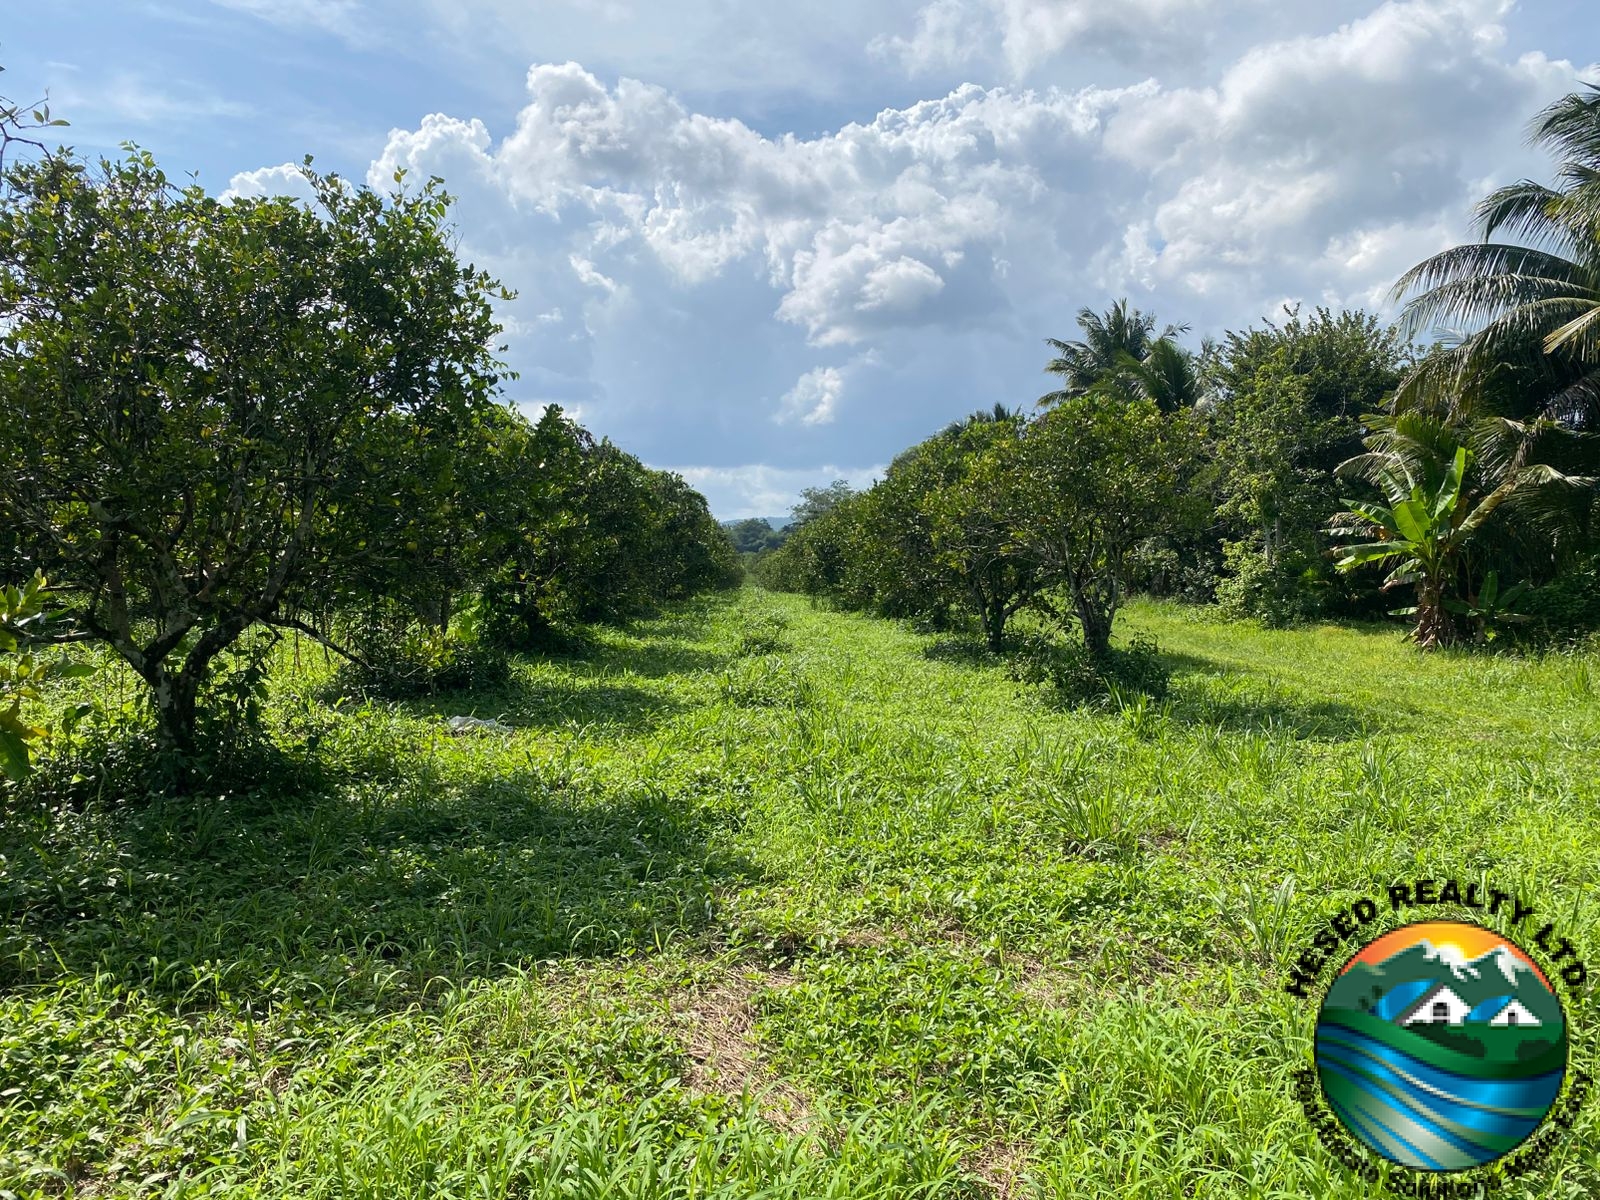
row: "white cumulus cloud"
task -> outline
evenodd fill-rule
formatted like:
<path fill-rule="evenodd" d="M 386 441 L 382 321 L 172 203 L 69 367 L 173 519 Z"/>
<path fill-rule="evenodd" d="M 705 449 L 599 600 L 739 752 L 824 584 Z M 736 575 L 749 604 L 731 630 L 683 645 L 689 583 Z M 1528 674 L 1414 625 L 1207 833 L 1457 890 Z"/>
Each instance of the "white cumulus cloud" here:
<path fill-rule="evenodd" d="M 1548 169 L 1521 141 L 1529 117 L 1585 72 L 1514 43 L 1506 0 L 1338 0 L 1315 12 L 1252 0 L 935 0 L 900 5 L 866 49 L 914 69 L 969 69 L 992 84 L 940 84 L 929 99 L 861 110 L 814 127 L 726 115 L 738 108 L 576 61 L 535 63 L 519 102 L 500 110 L 426 116 L 390 133 L 368 176 L 376 186 L 441 174 L 459 201 L 454 216 L 466 254 L 520 293 L 504 310 L 523 399 L 572 405 L 655 460 L 705 463 L 698 447 L 738 445 L 738 460 L 790 471 L 818 457 L 879 461 L 966 411 L 1028 401 L 1043 390 L 1044 337 L 1073 337 L 1073 313 L 1123 297 L 1207 335 L 1273 315 L 1282 299 L 1379 307 L 1400 271 L 1466 233 L 1472 203 L 1493 185 Z M 1140 53 L 1135 70 L 1107 67 L 1086 84 L 1028 87 L 999 80 L 1050 75 L 1049 57 L 1092 52 L 1112 64 L 1137 28 L 1180 59 Z M 236 175 L 235 195 L 288 187 L 284 167 Z M 820 349 L 851 354 L 842 366 L 817 366 Z"/>
<path fill-rule="evenodd" d="M 838 368 L 824 367 L 807 372 L 788 393 L 783 396 L 775 419 L 782 423 L 798 422 L 807 425 L 818 425 L 830 423 L 835 419 L 837 406 L 844 389 L 844 375 Z"/>

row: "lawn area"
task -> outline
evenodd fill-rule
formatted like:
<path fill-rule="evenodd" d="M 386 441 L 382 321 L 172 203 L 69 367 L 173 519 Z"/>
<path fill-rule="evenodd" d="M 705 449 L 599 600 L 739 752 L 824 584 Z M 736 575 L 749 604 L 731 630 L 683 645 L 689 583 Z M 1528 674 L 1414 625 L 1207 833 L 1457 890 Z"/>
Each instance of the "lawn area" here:
<path fill-rule="evenodd" d="M 1313 1009 L 1282 993 L 1283 969 L 1322 920 L 1355 898 L 1420 875 L 1482 880 L 1538 898 L 1599 964 L 1600 660 L 1415 652 L 1393 627 L 1260 630 L 1173 605 L 1133 605 L 1117 632 L 1154 634 L 1177 670 L 1171 697 L 1107 710 L 1062 710 L 965 643 L 747 588 L 607 633 L 584 656 L 520 661 L 505 690 L 402 704 L 336 703 L 320 652 L 281 662 L 269 714 L 281 751 L 259 785 L 183 802 L 99 798 L 6 814 L 0 825 L 0 1196 L 622 1197 L 1360 1197 L 1371 1194 L 1324 1153 L 1294 1099 L 1291 1072 L 1310 1062 Z M 1512 1196 L 1600 1195 L 1600 1129 L 1589 1111 L 1550 1174 Z M 498 717 L 515 732 L 448 735 L 442 716 Z M 1595 1029 L 1593 1002 L 1567 1016 L 1580 1034 Z"/>

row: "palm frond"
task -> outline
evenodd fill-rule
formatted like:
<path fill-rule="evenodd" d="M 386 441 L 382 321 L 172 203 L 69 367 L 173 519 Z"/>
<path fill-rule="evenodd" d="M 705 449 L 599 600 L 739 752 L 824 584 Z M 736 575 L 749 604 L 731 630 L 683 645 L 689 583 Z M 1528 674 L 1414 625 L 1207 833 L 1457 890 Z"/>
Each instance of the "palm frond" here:
<path fill-rule="evenodd" d="M 1471 330 L 1509 310 L 1533 303 L 1569 297 L 1600 298 L 1599 276 L 1583 264 L 1529 247 L 1471 245 L 1445 251 L 1411 269 L 1394 287 L 1391 297 L 1396 300 L 1417 291 L 1405 305 L 1398 324 L 1410 337 L 1441 326 Z"/>
<path fill-rule="evenodd" d="M 1505 232 L 1564 256 L 1570 255 L 1575 249 L 1573 231 L 1558 217 L 1561 192 L 1530 180 L 1523 180 L 1492 193 L 1475 207 L 1474 224 L 1483 240 L 1487 241 L 1497 233 Z"/>
<path fill-rule="evenodd" d="M 1586 91 L 1573 92 L 1552 103 L 1539 113 L 1529 127 L 1530 140 L 1551 150 L 1564 160 L 1600 165 L 1600 89 L 1592 84 L 1585 84 Z"/>
<path fill-rule="evenodd" d="M 1593 362 L 1600 347 L 1600 300 L 1589 300 L 1584 310 L 1564 324 L 1548 333 L 1543 342 L 1546 353 L 1553 354 L 1565 348 L 1571 355 Z"/>

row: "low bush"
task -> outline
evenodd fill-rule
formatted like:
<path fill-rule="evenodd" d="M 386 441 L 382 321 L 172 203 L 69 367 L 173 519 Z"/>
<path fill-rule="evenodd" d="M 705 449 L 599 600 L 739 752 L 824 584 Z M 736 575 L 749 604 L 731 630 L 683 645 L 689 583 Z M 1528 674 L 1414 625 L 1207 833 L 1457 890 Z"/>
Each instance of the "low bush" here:
<path fill-rule="evenodd" d="M 340 687 L 387 699 L 404 699 L 443 692 L 486 689 L 501 686 L 510 678 L 509 658 L 503 649 L 458 622 L 444 630 L 414 622 L 402 624 L 377 620 L 355 630 L 350 642 L 360 663 L 350 663 L 339 674 Z"/>
<path fill-rule="evenodd" d="M 1517 606 L 1527 620 L 1521 633 L 1524 639 L 1554 641 L 1573 640 L 1600 629 L 1600 555 L 1572 564 L 1550 583 L 1527 592 Z"/>
<path fill-rule="evenodd" d="M 1105 656 L 1096 658 L 1081 643 L 1065 641 L 1047 634 L 1033 633 L 1021 636 L 1011 660 L 1011 676 L 1021 683 L 1051 685 L 1065 701 L 1076 704 L 1099 703 L 1130 692 L 1161 699 L 1167 694 L 1171 673 L 1153 639 L 1140 636 L 1131 639 L 1126 648 L 1112 648 Z"/>
<path fill-rule="evenodd" d="M 1316 618 L 1326 611 L 1329 589 L 1326 571 L 1316 559 L 1302 552 L 1288 551 L 1275 563 L 1269 562 L 1256 545 L 1248 542 L 1228 542 L 1223 545 L 1224 576 L 1215 586 L 1216 601 L 1225 615 L 1234 618 L 1256 617 L 1270 627 L 1285 627 Z"/>

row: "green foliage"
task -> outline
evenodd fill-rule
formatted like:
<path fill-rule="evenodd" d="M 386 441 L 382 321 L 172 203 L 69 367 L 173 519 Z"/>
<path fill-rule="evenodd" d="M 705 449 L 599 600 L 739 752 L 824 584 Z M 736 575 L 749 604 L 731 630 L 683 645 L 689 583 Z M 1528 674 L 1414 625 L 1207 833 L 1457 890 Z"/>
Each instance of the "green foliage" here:
<path fill-rule="evenodd" d="M 16 148 L 25 147 L 41 152 L 48 152 L 45 143 L 30 134 L 38 134 L 47 129 L 66 127 L 70 122 L 52 115 L 47 100 L 42 99 L 32 104 L 21 103 L 0 95 L 0 179 L 3 179 L 7 156 Z"/>
<path fill-rule="evenodd" d="M 1523 595 L 1520 606 L 1535 631 L 1550 639 L 1572 639 L 1600 628 L 1600 555 L 1591 555 L 1571 563 L 1551 582 L 1532 589 Z"/>
<path fill-rule="evenodd" d="M 1479 532 L 1499 508 L 1522 491 L 1538 487 L 1546 481 L 1541 468 L 1525 468 L 1487 492 L 1475 486 L 1469 467 L 1474 458 L 1465 446 L 1455 446 L 1441 475 L 1439 457 L 1418 459 L 1389 451 L 1375 455 L 1372 474 L 1385 499 L 1381 502 L 1349 502 L 1351 512 L 1334 524 L 1334 534 L 1373 539 L 1340 547 L 1337 568 L 1347 571 L 1369 564 L 1391 565 L 1385 589 L 1414 584 L 1417 604 L 1395 615 L 1416 615 L 1414 638 L 1425 649 L 1458 641 L 1462 631 L 1449 614 L 1452 610 L 1482 616 L 1457 594 L 1467 552 Z"/>
<path fill-rule="evenodd" d="M 728 666 L 718 684 L 718 693 L 723 700 L 742 706 L 762 708 L 769 707 L 793 709 L 802 708 L 812 703 L 815 697 L 815 691 L 803 669 L 782 656 L 768 653 L 753 657 L 741 656 Z"/>
<path fill-rule="evenodd" d="M 778 611 L 767 610 L 753 613 L 740 634 L 735 653 L 740 656 L 759 656 L 772 654 L 789 649 L 787 633 L 790 624 L 788 618 Z"/>
<path fill-rule="evenodd" d="M 64 155 L 9 170 L 10 201 L 0 213 L 0 422 L 12 435 L 0 467 L 0 517 L 6 561 L 40 565 L 66 586 L 75 634 L 106 642 L 148 686 L 163 743 L 180 761 L 200 760 L 217 738 L 195 739 L 204 702 L 250 720 L 252 688 L 219 660 L 251 627 L 290 628 L 328 639 L 340 610 L 386 608 L 367 683 L 383 692 L 481 683 L 500 669 L 488 645 L 547 646 L 561 623 L 622 619 L 709 587 L 734 587 L 742 576 L 735 551 L 696 491 L 573 425 L 551 406 L 536 426 L 493 400 L 503 369 L 493 355 L 495 281 L 457 260 L 440 181 L 386 195 L 305 169 L 315 206 L 280 199 L 216 200 L 199 187 L 175 188 L 146 153 L 135 152 L 95 168 Z M 486 600 L 485 633 L 463 640 L 435 632 L 472 592 Z"/>
<path fill-rule="evenodd" d="M 1557 181 L 1551 186 L 1524 179 L 1487 195 L 1477 209 L 1477 241 L 1435 254 L 1406 273 L 1395 287 L 1395 297 L 1408 296 L 1401 323 L 1407 331 L 1460 329 L 1437 345 L 1406 378 L 1390 418 L 1375 430 L 1395 455 L 1414 450 L 1416 425 L 1440 427 L 1471 451 L 1483 493 L 1516 482 L 1520 494 L 1477 539 L 1474 583 L 1487 568 L 1537 584 L 1557 584 L 1568 565 L 1593 554 L 1600 506 L 1600 441 L 1593 436 L 1600 414 L 1600 348 L 1594 314 L 1600 294 L 1600 239 L 1596 233 L 1597 169 L 1600 164 L 1600 92 L 1588 86 L 1548 106 L 1532 123 L 1532 140 L 1558 157 Z"/>
<path fill-rule="evenodd" d="M 1092 654 L 1079 642 L 1067 642 L 1046 633 L 1031 633 L 1021 638 L 1010 660 L 1011 677 L 1026 684 L 1049 684 L 1061 699 L 1070 704 L 1093 704 L 1115 701 L 1133 693 L 1159 700 L 1167 695 L 1172 675 L 1153 639 L 1136 635 L 1125 648 L 1111 647 L 1101 655 Z"/>
<path fill-rule="evenodd" d="M 1500 588 L 1498 572 L 1490 569 L 1477 593 L 1461 599 L 1446 597 L 1444 604 L 1449 611 L 1466 618 L 1472 623 L 1477 639 L 1486 642 L 1492 641 L 1507 629 L 1527 621 L 1529 617 L 1520 609 L 1520 603 L 1528 588 L 1527 581 L 1521 581 L 1504 589 Z"/>
<path fill-rule="evenodd" d="M 452 539 L 461 493 L 448 464 L 491 407 L 499 368 L 492 356 L 494 281 L 457 261 L 445 219 L 449 202 L 436 183 L 387 197 L 307 170 L 317 209 L 284 199 L 217 200 L 197 185 L 177 189 L 144 152 L 94 168 L 64 155 L 9 169 L 10 202 L 0 212 L 0 418 L 9 450 L 0 463 L 0 522 L 11 527 L 22 553 L 71 588 L 75 626 L 111 646 L 149 685 L 165 742 L 183 752 L 193 748 L 197 701 L 214 659 L 254 623 L 273 624 L 295 609 L 321 610 L 330 594 L 436 575 L 430 548 Z"/>
<path fill-rule="evenodd" d="M 257 628 L 249 632 L 216 657 L 199 707 L 198 729 L 202 742 L 216 751 L 236 751 L 247 748 L 262 738 L 269 695 L 270 661 L 282 635 L 274 629 Z"/>
<path fill-rule="evenodd" d="M 51 727 L 34 723 L 37 717 L 23 709 L 26 704 L 31 709 L 47 700 L 45 689 L 52 680 L 84 677 L 92 672 L 92 667 L 34 653 L 34 645 L 47 639 L 49 590 L 44 574 L 37 572 L 22 586 L 0 585 L 0 771 L 16 782 L 28 776 L 32 765 L 32 744 L 50 736 Z M 87 713 L 87 706 L 71 705 L 62 715 L 63 724 L 68 729 Z"/>
<path fill-rule="evenodd" d="M 1153 401 L 1092 393 L 1059 402 L 1029 427 L 1015 477 L 1015 536 L 1037 559 L 1042 580 L 1061 587 L 1091 655 L 1102 655 L 1109 649 L 1111 628 L 1123 598 L 1129 558 L 1147 538 L 1180 530 L 1200 517 L 1197 499 L 1186 487 L 1201 453 L 1201 421 L 1193 412 L 1164 414 Z"/>
<path fill-rule="evenodd" d="M 847 481 L 837 480 L 825 487 L 812 487 L 803 489 L 799 500 L 791 512 L 791 521 L 787 531 L 792 532 L 829 513 L 832 509 L 851 498 L 855 493 Z"/>
<path fill-rule="evenodd" d="M 519 650 L 548 648 L 579 622 L 621 620 L 707 588 L 734 586 L 741 572 L 730 540 L 712 518 L 704 500 L 678 476 L 650 469 L 608 441 L 598 441 L 564 416 L 558 407 L 548 406 L 535 427 L 515 417 L 498 440 L 492 503 L 495 533 L 480 569 L 488 579 L 481 584 L 492 641 Z"/>
<path fill-rule="evenodd" d="M 1001 648 L 1008 620 L 1031 601 L 1041 581 L 1037 557 L 1017 534 L 1018 510 L 1014 484 L 1023 438 L 1023 422 L 1012 417 L 972 423 L 940 433 L 899 458 L 873 494 L 877 504 L 872 534 L 877 550 L 874 561 L 879 570 L 878 607 L 892 615 L 923 615 L 958 603 L 974 614 L 992 651 Z"/>
<path fill-rule="evenodd" d="M 895 458 L 883 480 L 866 492 L 838 500 L 798 529 L 758 576 L 768 585 L 826 597 L 843 606 L 919 621 L 930 628 L 950 628 L 959 612 L 975 618 L 991 650 L 1002 648 L 1009 619 L 1030 605 L 1056 615 L 1045 589 L 1059 584 L 1092 652 L 1103 653 L 1136 548 L 1192 525 L 1200 513 L 1192 482 L 1199 461 L 1201 418 L 1191 410 L 1166 414 L 1154 400 L 1094 388 L 1083 395 L 1061 400 L 1035 421 L 1004 411 L 953 425 Z"/>
<path fill-rule="evenodd" d="M 756 554 L 777 549 L 783 545 L 786 539 L 785 531 L 773 529 L 767 520 L 759 518 L 751 518 L 727 524 L 726 529 L 736 551 L 742 554 Z"/>
<path fill-rule="evenodd" d="M 1269 625 L 1280 627 L 1315 618 L 1325 613 L 1330 592 L 1322 559 L 1311 555 L 1301 546 L 1281 550 L 1272 560 L 1262 553 L 1257 540 L 1223 543 L 1223 578 L 1216 584 L 1215 599 L 1225 613 L 1234 618 L 1257 618 Z"/>
<path fill-rule="evenodd" d="M 1476 216 L 1478 240 L 1434 255 L 1407 272 L 1394 289 L 1395 296 L 1409 295 L 1402 319 L 1406 330 L 1462 328 L 1469 331 L 1427 359 L 1406 383 L 1405 400 L 1426 408 L 1447 407 L 1516 419 L 1532 433 L 1592 431 L 1600 406 L 1594 384 L 1600 368 L 1600 344 L 1593 315 L 1600 292 L 1600 239 L 1595 221 L 1600 143 L 1600 90 L 1590 85 L 1549 105 L 1532 124 L 1532 140 L 1559 158 L 1556 186 L 1524 180 L 1499 189 L 1479 203 Z M 1557 438 L 1579 459 L 1579 472 L 1596 475 L 1600 457 L 1590 437 Z"/>
<path fill-rule="evenodd" d="M 1203 391 L 1195 360 L 1176 345 L 1175 338 L 1183 329 L 1169 325 L 1157 337 L 1155 316 L 1130 307 L 1124 298 L 1102 315 L 1088 308 L 1080 309 L 1076 319 L 1084 338 L 1072 341 L 1046 339 L 1057 355 L 1046 365 L 1046 371 L 1062 377 L 1063 387 L 1040 398 L 1037 404 L 1041 407 L 1084 396 L 1094 389 L 1108 390 L 1124 397 L 1139 396 L 1153 401 L 1166 412 L 1193 406 Z"/>
<path fill-rule="evenodd" d="M 1325 527 L 1340 507 L 1333 470 L 1361 449 L 1362 421 L 1386 401 L 1399 381 L 1403 350 L 1397 334 L 1363 312 L 1333 313 L 1320 307 L 1309 320 L 1290 308 L 1286 321 L 1227 335 L 1214 358 L 1213 452 L 1216 459 L 1217 517 L 1229 536 L 1217 598 L 1229 612 L 1278 624 L 1320 615 L 1342 599 L 1324 559 Z"/>
<path fill-rule="evenodd" d="M 1453 855 L 1500 887 L 1561 879 L 1551 904 L 1595 886 L 1595 656 L 1578 652 L 1538 657 L 1408 654 L 1394 631 L 1327 626 L 1271 631 L 1173 605 L 1133 601 L 1119 613 L 1118 638 L 1157 637 L 1174 674 L 1165 698 L 1073 706 L 1044 703 L 988 654 L 950 659 L 904 628 L 754 591 L 704 597 L 624 627 L 598 626 L 585 658 L 523 659 L 493 701 L 513 732 L 465 739 L 442 733 L 438 700 L 325 707 L 323 655 L 273 650 L 264 719 L 292 747 L 251 785 L 129 804 L 150 764 L 100 741 L 75 760 L 92 782 L 70 785 L 49 759 L 9 800 L 0 845 L 0 1185 L 22 1195 L 114 1195 L 151 1185 L 174 1194 L 496 1197 L 976 1197 L 1014 1184 L 1092 1200 L 1245 1194 L 1358 1200 L 1372 1191 L 1324 1156 L 1283 1082 L 1307 1060 L 1313 1009 L 1279 1001 L 1283 964 L 1331 911 Z M 748 704 L 719 690 L 747 629 L 776 612 L 812 692 L 808 704 Z M 1581 1120 L 1547 1173 L 1508 1188 L 1514 1200 L 1600 1191 L 1595 1122 Z M 1579 904 L 1562 931 L 1587 946 L 1600 924 Z M 114 694 L 116 668 L 72 687 Z"/>
<path fill-rule="evenodd" d="M 347 638 L 359 661 L 346 664 L 336 687 L 379 698 L 402 699 L 444 692 L 491 689 L 506 683 L 511 669 L 505 650 L 488 638 L 477 619 L 458 619 L 445 628 L 397 618 L 392 612 L 375 614 L 355 623 Z"/>

